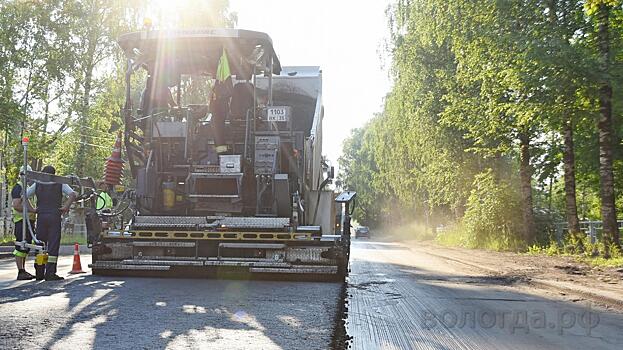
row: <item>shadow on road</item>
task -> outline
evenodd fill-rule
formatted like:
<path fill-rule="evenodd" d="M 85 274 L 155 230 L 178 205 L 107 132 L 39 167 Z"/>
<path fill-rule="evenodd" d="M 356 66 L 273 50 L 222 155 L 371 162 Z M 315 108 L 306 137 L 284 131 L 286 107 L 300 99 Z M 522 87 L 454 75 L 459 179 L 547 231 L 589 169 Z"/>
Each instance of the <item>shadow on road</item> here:
<path fill-rule="evenodd" d="M 341 285 L 334 283 L 206 280 L 98 277 L 89 275 L 54 283 L 34 283 L 0 291 L 0 307 L 34 305 L 23 312 L 22 318 L 0 331 L 0 337 L 6 336 L 15 338 L 14 346 L 19 347 L 19 338 L 23 337 L 43 348 L 81 348 L 88 347 L 96 349 L 127 348 L 226 348 L 230 349 L 259 348 L 295 348 L 326 349 L 331 340 L 332 328 Z M 37 337 L 49 329 L 54 330 L 43 337 Z M 50 311 L 46 313 L 41 310 L 49 307 Z M 1 315 L 5 324 L 7 315 Z"/>
<path fill-rule="evenodd" d="M 348 286 L 343 295 L 340 284 L 332 283 L 102 277 L 87 275 L 73 278 L 57 283 L 32 283 L 0 290 L 0 348 L 46 348 L 142 349 L 165 348 L 270 349 L 322 349 L 344 346 L 350 335 L 352 349 L 408 349 L 417 348 L 440 349 L 561 349 L 619 349 L 623 341 L 623 315 L 599 311 L 577 301 L 563 300 L 529 292 L 529 282 L 520 276 L 482 275 L 441 268 L 443 263 L 394 246 L 368 244 L 355 246 Z M 332 341 L 334 323 L 339 325 L 337 311 L 347 312 L 346 334 L 342 333 L 339 341 Z M 346 308 L 338 310 L 340 298 L 349 300 Z"/>

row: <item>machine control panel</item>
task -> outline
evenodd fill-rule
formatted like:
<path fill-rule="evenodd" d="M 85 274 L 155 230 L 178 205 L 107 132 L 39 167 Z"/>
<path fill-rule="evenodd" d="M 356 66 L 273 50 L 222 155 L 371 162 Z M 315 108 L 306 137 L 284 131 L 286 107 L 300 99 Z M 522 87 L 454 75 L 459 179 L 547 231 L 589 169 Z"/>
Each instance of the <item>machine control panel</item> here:
<path fill-rule="evenodd" d="M 254 173 L 257 175 L 271 175 L 275 174 L 278 157 L 279 143 L 279 136 L 255 136 L 255 150 Z"/>

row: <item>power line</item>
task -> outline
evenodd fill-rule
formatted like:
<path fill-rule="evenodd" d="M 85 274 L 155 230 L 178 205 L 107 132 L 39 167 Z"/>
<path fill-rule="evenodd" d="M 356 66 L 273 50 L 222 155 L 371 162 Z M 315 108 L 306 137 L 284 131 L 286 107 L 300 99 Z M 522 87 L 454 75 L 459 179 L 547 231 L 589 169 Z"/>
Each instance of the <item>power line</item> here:
<path fill-rule="evenodd" d="M 79 141 L 72 141 L 75 143 L 81 144 L 98 148 L 110 149 L 110 147 L 98 145 L 88 143 Z"/>
<path fill-rule="evenodd" d="M 90 126 L 84 125 L 80 125 L 77 127 L 81 128 L 85 128 L 89 129 L 102 133 L 109 133 L 100 129 L 95 128 Z"/>
<path fill-rule="evenodd" d="M 110 137 L 99 136 L 93 135 L 79 134 L 75 134 L 78 136 L 88 138 L 92 138 L 104 140 L 110 141 L 114 142 L 114 141 L 116 138 L 116 136 Z"/>

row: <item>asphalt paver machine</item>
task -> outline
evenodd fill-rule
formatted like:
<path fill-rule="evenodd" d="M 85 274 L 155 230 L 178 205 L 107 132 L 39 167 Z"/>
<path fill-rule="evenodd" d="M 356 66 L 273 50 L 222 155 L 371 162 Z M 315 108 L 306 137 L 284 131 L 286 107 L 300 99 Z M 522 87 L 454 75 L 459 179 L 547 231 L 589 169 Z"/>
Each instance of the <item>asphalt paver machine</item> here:
<path fill-rule="evenodd" d="M 126 102 L 122 112 L 125 123 L 123 142 L 133 186 L 131 218 L 105 229 L 95 220 L 88 221 L 89 242 L 93 247 L 93 274 L 202 272 L 208 274 L 275 275 L 305 275 L 343 278 L 347 273 L 350 242 L 349 214 L 356 193 L 348 191 L 337 196 L 328 186 L 333 178 L 333 170 L 322 157 L 322 74 L 319 67 L 282 67 L 268 35 L 258 32 L 233 29 L 199 29 L 195 30 L 149 30 L 122 35 L 118 41 L 127 59 Z M 343 210 L 346 215 L 336 215 L 336 210 Z"/>

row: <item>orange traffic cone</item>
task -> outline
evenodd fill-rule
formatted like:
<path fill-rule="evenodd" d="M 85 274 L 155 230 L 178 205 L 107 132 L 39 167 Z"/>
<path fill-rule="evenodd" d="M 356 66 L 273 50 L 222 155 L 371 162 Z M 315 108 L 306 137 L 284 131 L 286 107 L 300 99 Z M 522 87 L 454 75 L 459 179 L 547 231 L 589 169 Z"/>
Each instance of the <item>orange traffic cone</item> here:
<path fill-rule="evenodd" d="M 73 274 L 85 273 L 86 272 L 82 270 L 79 252 L 79 245 L 76 241 L 74 248 L 74 257 L 72 270 L 68 273 Z"/>

